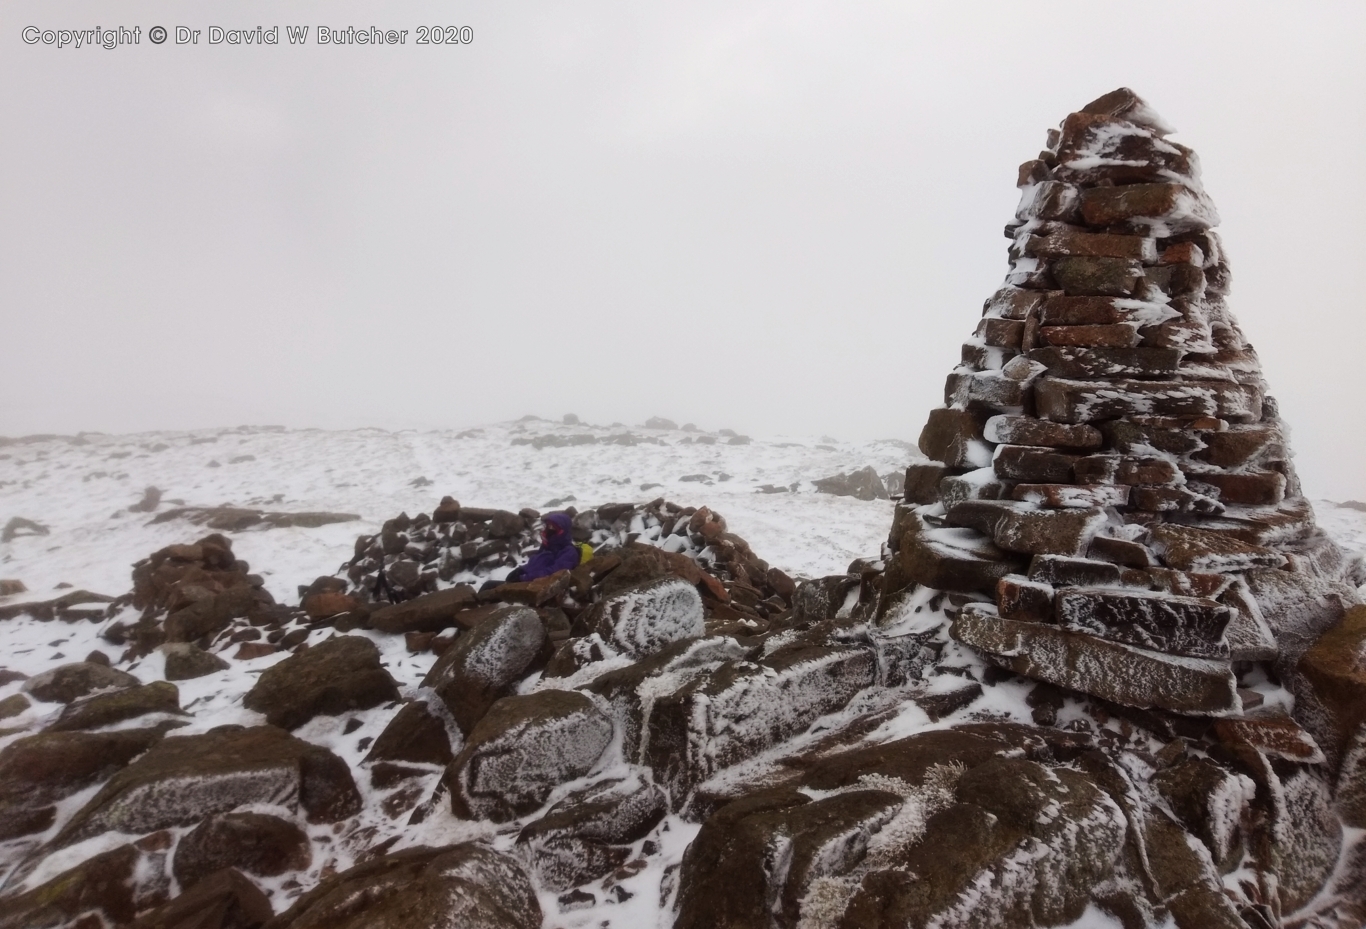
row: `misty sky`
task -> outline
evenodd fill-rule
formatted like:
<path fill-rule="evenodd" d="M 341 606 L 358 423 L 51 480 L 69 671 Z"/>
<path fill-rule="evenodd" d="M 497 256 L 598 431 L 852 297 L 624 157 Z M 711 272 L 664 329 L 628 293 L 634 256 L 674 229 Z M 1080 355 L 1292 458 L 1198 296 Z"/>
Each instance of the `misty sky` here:
<path fill-rule="evenodd" d="M 528 414 L 638 423 L 652 415 L 751 432 L 915 439 L 986 299 L 1004 277 L 1016 168 L 1068 112 L 1122 84 L 1143 94 L 1199 153 L 1235 274 L 1231 303 L 1292 428 L 1298 466 L 1311 496 L 1366 499 L 1366 309 L 1359 279 L 1366 234 L 1366 4 L 1148 3 L 422 3 L 2 2 L 0 20 L 0 433 L 148 430 L 273 423 L 301 426 L 461 427 Z M 149 45 L 144 32 L 153 26 L 282 27 L 280 46 Z M 20 30 L 142 25 L 142 45 L 112 50 L 24 45 Z M 404 46 L 289 46 L 285 25 L 410 29 Z M 417 25 L 471 26 L 471 45 L 415 46 Z"/>

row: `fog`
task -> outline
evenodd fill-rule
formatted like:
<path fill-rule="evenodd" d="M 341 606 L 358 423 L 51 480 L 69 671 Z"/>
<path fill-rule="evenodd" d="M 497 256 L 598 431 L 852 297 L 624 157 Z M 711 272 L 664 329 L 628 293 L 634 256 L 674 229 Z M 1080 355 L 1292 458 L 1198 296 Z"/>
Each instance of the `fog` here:
<path fill-rule="evenodd" d="M 634 424 L 654 415 L 763 435 L 784 433 L 915 439 L 982 307 L 1007 270 L 1003 228 L 1016 205 L 1015 167 L 1038 152 L 1048 128 L 1098 95 L 1125 84 L 1147 98 L 1200 154 L 1235 276 L 1231 303 L 1293 430 L 1298 465 L 1310 496 L 1366 499 L 1366 407 L 1359 356 L 1366 343 L 1360 270 L 1366 247 L 1366 4 L 844 3 L 123 3 L 6 1 L 0 13 L 0 295 L 0 433 L 151 430 L 275 423 L 301 427 L 456 428 L 528 414 Z M 87 29 L 141 26 L 141 43 L 113 49 L 24 44 L 24 27 Z M 289 45 L 287 25 L 409 29 L 404 45 Z M 208 45 L 209 27 L 280 27 L 280 45 Z M 470 26 L 470 44 L 415 45 L 417 26 Z M 145 35 L 151 25 L 202 29 L 199 44 L 151 44 Z"/>

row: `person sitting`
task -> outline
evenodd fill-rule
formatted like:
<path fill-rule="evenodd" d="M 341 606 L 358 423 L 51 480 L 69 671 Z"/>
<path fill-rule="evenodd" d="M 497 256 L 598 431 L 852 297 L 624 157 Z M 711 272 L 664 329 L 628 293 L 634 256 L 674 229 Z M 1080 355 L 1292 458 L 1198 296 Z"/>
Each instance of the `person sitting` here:
<path fill-rule="evenodd" d="M 572 536 L 572 525 L 570 516 L 559 512 L 545 515 L 541 548 L 523 565 L 513 570 L 507 577 L 507 582 L 525 582 L 547 577 L 559 571 L 576 568 L 582 559 L 581 549 L 575 545 Z"/>

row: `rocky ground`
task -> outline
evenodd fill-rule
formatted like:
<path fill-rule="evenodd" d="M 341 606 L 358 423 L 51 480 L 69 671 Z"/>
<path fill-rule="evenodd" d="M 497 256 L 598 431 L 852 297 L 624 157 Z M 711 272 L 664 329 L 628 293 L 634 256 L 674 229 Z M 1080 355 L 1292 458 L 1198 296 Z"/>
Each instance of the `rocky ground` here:
<path fill-rule="evenodd" d="M 1363 507 L 1307 501 L 1254 353 L 1227 309 L 1228 275 L 1194 157 L 1140 99 L 1120 90 L 1071 115 L 1024 167 L 1006 285 L 991 299 L 914 451 L 903 444 L 758 440 L 653 421 L 635 429 L 532 420 L 456 434 L 312 433 L 236 429 L 210 435 L 39 437 L 4 443 L 0 492 L 12 508 L 0 560 L 0 928 L 643 927 L 1124 927 L 1359 927 L 1366 923 L 1366 626 Z M 534 549 L 543 512 L 563 509 L 593 559 L 546 579 L 491 586 Z"/>

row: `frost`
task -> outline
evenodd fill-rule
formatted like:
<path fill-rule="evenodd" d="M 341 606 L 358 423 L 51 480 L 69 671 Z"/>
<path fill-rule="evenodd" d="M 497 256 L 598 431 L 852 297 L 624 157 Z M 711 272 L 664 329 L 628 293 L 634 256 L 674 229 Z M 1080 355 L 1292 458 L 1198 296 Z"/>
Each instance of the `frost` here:
<path fill-rule="evenodd" d="M 681 579 L 672 577 L 646 583 L 610 596 L 596 608 L 601 614 L 599 629 L 609 629 L 611 642 L 617 649 L 635 658 L 640 658 L 659 651 L 671 643 L 682 639 L 700 636 L 705 632 L 702 599 L 695 586 Z"/>

